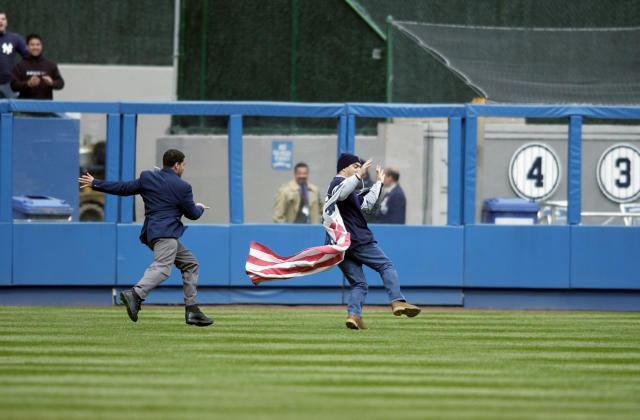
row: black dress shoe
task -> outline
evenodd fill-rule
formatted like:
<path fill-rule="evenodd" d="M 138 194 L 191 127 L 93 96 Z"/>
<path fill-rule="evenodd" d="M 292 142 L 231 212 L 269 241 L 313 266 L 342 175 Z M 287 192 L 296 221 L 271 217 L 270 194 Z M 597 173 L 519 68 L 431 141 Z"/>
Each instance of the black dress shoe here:
<path fill-rule="evenodd" d="M 121 292 L 120 297 L 121 301 L 126 305 L 128 315 L 133 322 L 137 322 L 138 318 L 138 313 L 140 310 L 140 304 L 143 300 L 137 295 L 133 289 Z"/>
<path fill-rule="evenodd" d="M 188 305 L 185 309 L 185 316 L 186 324 L 200 326 L 207 326 L 213 324 L 214 321 L 210 318 L 209 318 L 201 312 L 197 305 Z"/>

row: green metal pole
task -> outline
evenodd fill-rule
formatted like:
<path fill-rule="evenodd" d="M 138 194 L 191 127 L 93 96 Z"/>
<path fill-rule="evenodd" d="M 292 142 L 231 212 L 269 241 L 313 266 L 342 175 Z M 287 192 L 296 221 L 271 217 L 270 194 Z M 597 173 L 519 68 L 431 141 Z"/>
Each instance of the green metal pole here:
<path fill-rule="evenodd" d="M 206 96 L 206 84 L 207 62 L 207 44 L 208 22 L 208 0 L 202 0 L 202 14 L 201 37 L 201 69 L 200 92 L 200 100 L 205 100 Z M 200 126 L 203 127 L 204 125 L 204 116 L 200 116 Z"/>
<path fill-rule="evenodd" d="M 292 16 L 291 39 L 291 63 L 290 86 L 290 101 L 296 101 L 297 99 L 296 87 L 297 71 L 298 26 L 298 0 L 292 0 Z"/>
<path fill-rule="evenodd" d="M 392 29 L 392 25 L 393 19 L 390 14 L 387 18 L 387 23 L 386 28 L 387 32 L 386 39 L 387 50 L 386 57 L 386 102 L 392 102 L 393 76 L 393 52 Z"/>
<path fill-rule="evenodd" d="M 290 88 L 290 101 L 295 102 L 297 99 L 297 66 L 298 44 L 298 0 L 292 0 L 291 7 L 292 5 L 292 15 L 291 38 L 291 53 Z M 291 131 L 295 131 L 296 127 L 296 119 L 291 117 L 290 124 Z"/>
<path fill-rule="evenodd" d="M 184 89 L 185 50 L 186 16 L 186 1 L 180 1 L 180 18 L 179 41 L 179 54 L 178 77 L 178 93 L 176 99 L 180 98 L 180 88 Z"/>

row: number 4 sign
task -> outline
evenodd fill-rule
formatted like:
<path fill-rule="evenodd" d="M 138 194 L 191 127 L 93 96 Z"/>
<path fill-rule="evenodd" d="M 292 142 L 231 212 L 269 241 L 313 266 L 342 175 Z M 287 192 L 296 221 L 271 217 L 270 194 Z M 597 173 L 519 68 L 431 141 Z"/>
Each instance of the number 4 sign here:
<path fill-rule="evenodd" d="M 618 203 L 624 203 L 636 200 L 640 195 L 640 152 L 633 146 L 626 144 L 618 144 L 607 149 L 601 156 L 597 166 L 597 178 L 599 186 L 604 195 L 611 200 Z"/>
<path fill-rule="evenodd" d="M 551 196 L 555 191 L 559 184 L 561 171 L 558 158 L 554 151 L 547 145 L 540 143 L 528 143 L 519 148 L 512 157 L 509 167 L 509 177 L 511 185 L 516 194 L 523 198 L 535 200 L 543 200 Z"/>

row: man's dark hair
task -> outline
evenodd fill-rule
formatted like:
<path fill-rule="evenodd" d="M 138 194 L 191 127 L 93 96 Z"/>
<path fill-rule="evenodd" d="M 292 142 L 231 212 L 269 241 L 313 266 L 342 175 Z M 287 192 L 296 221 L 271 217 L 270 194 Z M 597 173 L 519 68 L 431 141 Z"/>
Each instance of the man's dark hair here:
<path fill-rule="evenodd" d="M 386 174 L 390 176 L 393 180 L 393 181 L 397 183 L 399 180 L 399 172 L 394 169 L 390 168 L 385 170 Z"/>
<path fill-rule="evenodd" d="M 294 168 L 294 172 L 296 172 L 298 168 L 308 168 L 308 166 L 307 164 L 303 162 L 300 162 L 296 164 Z"/>
<path fill-rule="evenodd" d="M 26 40 L 27 45 L 31 39 L 37 39 L 41 41 L 42 42 L 40 35 L 33 33 L 28 35 L 27 34 Z"/>
<path fill-rule="evenodd" d="M 163 167 L 167 168 L 171 168 L 177 163 L 181 163 L 185 160 L 185 155 L 181 151 L 174 149 L 169 149 L 164 153 L 163 158 Z"/>

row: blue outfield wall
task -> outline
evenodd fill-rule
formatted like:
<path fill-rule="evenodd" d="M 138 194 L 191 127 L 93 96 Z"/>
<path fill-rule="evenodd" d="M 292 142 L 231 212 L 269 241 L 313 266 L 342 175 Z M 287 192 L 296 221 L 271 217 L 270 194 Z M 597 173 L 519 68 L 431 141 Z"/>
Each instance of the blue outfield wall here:
<path fill-rule="evenodd" d="M 0 286 L 10 286 L 12 282 L 12 223 L 0 223 Z"/>
<path fill-rule="evenodd" d="M 571 268 L 570 289 L 609 289 L 640 290 L 640 227 L 606 226 L 574 226 L 571 230 Z"/>
<path fill-rule="evenodd" d="M 225 225 L 190 225 L 181 239 L 181 241 L 194 255 L 200 263 L 199 274 L 199 286 L 229 286 L 229 271 L 230 249 L 229 227 Z M 153 261 L 153 253 L 147 246 L 142 244 L 139 239 L 142 224 L 118 224 L 117 229 L 117 246 L 115 246 L 117 258 L 117 275 L 114 279 L 117 286 L 131 287 L 138 282 L 147 268 Z M 182 287 L 182 280 L 179 270 L 174 266 L 171 276 L 162 285 L 167 286 L 175 286 Z"/>
<path fill-rule="evenodd" d="M 31 223 L 25 222 L 13 224 L 13 278 L 12 285 L 17 286 L 84 285 L 97 286 L 113 286 L 116 276 L 116 225 L 106 223 Z"/>
<path fill-rule="evenodd" d="M 570 236 L 571 226 L 541 226 L 467 225 L 464 229 L 465 234 L 464 245 L 464 287 L 527 288 L 568 289 L 570 285 L 571 261 Z"/>
<path fill-rule="evenodd" d="M 264 102 L 169 102 L 165 103 L 32 101 L 0 100 L 0 304 L 110 304 L 119 291 L 136 283 L 153 259 L 152 252 L 138 241 L 140 224 L 133 224 L 133 197 L 107 196 L 105 203 L 105 223 L 14 223 L 12 219 L 11 195 L 20 193 L 22 170 L 30 170 L 22 161 L 44 150 L 61 151 L 52 144 L 23 149 L 24 143 L 14 141 L 22 135 L 36 139 L 29 119 L 14 118 L 14 112 L 85 112 L 107 114 L 107 179 L 126 181 L 135 177 L 136 122 L 138 114 L 218 115 L 229 116 L 229 145 L 230 225 L 191 225 L 182 239 L 200 261 L 199 301 L 212 303 L 345 304 L 349 288 L 338 268 L 305 278 L 252 285 L 243 269 L 251 240 L 261 242 L 283 256 L 323 243 L 324 233 L 322 226 L 290 225 L 248 225 L 243 223 L 242 117 L 247 116 L 336 118 L 338 152 L 353 152 L 357 117 L 447 118 L 449 122 L 448 143 L 448 226 L 425 226 L 371 225 L 372 229 L 381 246 L 397 268 L 403 290 L 409 300 L 423 304 L 460 305 L 472 307 L 640 310 L 640 227 L 581 226 L 582 118 L 640 119 L 640 107 L 437 104 L 370 104 L 348 103 L 315 104 Z M 567 170 L 568 225 L 562 226 L 512 226 L 476 225 L 476 142 L 478 117 L 569 118 Z M 170 278 L 150 295 L 148 303 L 182 303 L 181 276 L 175 268 Z M 370 285 L 368 304 L 388 303 L 378 275 L 365 268 Z M 74 133 L 63 142 L 77 161 Z M 47 132 L 45 118 L 38 120 L 38 137 Z M 74 180 L 69 191 L 76 195 L 75 173 L 62 176 Z"/>
<path fill-rule="evenodd" d="M 640 228 L 576 226 L 510 226 L 476 225 L 453 227 L 372 225 L 372 229 L 382 248 L 397 268 L 405 295 L 417 303 L 439 305 L 474 305 L 494 297 L 497 307 L 528 306 L 496 298 L 498 291 L 509 289 L 512 295 L 543 307 L 545 300 L 531 298 L 536 290 L 544 291 L 554 305 L 571 299 L 570 290 L 619 290 L 616 295 L 608 294 L 610 303 L 617 296 L 639 297 L 640 283 L 637 279 Z M 136 283 L 153 260 L 152 252 L 138 241 L 141 224 L 89 223 L 0 223 L 0 235 L 4 238 L 14 235 L 12 249 L 1 243 L 5 248 L 1 254 L 7 263 L 0 266 L 0 275 L 4 286 L 57 286 L 100 287 L 110 294 L 110 288 L 125 289 Z M 286 225 L 190 225 L 182 240 L 200 261 L 199 299 L 203 303 L 255 303 L 338 304 L 346 302 L 348 288 L 338 267 L 313 276 L 290 280 L 267 282 L 254 287 L 243 270 L 251 240 L 263 243 L 281 255 L 288 256 L 304 248 L 322 243 L 324 232 L 321 226 Z M 180 303 L 182 280 L 175 267 L 171 277 L 151 295 L 148 303 Z M 369 303 L 387 303 L 378 274 L 366 268 L 370 286 Z M 481 293 L 481 289 L 494 290 Z"/>

